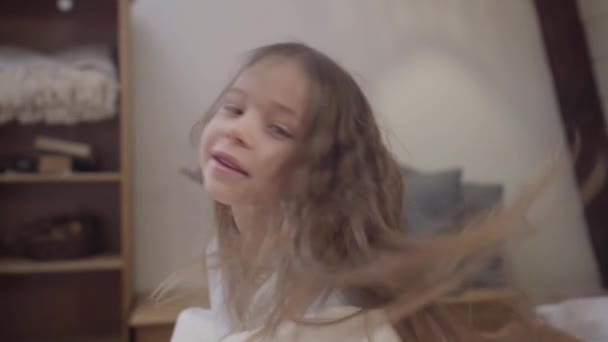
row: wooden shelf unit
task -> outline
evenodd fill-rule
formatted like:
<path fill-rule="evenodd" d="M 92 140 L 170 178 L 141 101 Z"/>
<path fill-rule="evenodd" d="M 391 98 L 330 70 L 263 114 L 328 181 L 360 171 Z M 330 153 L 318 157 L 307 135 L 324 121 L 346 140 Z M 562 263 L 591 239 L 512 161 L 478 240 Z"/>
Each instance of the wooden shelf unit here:
<path fill-rule="evenodd" d="M 38 156 L 32 145 L 35 137 L 41 135 L 85 143 L 92 146 L 100 166 L 100 172 L 77 172 L 62 174 L 0 173 L 0 237 L 38 219 L 72 214 L 89 213 L 98 216 L 102 221 L 100 243 L 104 247 L 99 255 L 73 260 L 49 261 L 37 261 L 9 256 L 0 250 L 0 341 L 85 341 L 100 342 L 129 341 L 128 321 L 132 299 L 132 228 L 130 76 L 130 0 L 97 0 L 73 1 L 73 8 L 66 12 L 58 10 L 58 0 L 37 0 L 33 1 L 7 0 L 0 2 L 0 45 L 16 46 L 44 53 L 52 53 L 66 48 L 100 44 L 111 47 L 117 69 L 119 88 L 117 114 L 111 118 L 96 122 L 79 123 L 75 125 L 19 124 L 15 122 L 0 124 L 0 156 Z"/>

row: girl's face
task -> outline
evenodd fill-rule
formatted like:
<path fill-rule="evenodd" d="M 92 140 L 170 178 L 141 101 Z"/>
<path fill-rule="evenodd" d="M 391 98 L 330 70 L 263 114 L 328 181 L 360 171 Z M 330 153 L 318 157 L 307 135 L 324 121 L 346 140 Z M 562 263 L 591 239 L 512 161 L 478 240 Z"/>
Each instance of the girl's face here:
<path fill-rule="evenodd" d="M 281 188 L 289 174 L 289 161 L 303 132 L 303 118 L 309 93 L 309 80 L 297 62 L 284 57 L 267 57 L 244 70 L 219 100 L 216 112 L 206 126 L 201 137 L 199 151 L 199 160 L 203 175 L 205 188 L 214 200 L 227 205 L 262 205 L 279 199 L 281 195 Z"/>

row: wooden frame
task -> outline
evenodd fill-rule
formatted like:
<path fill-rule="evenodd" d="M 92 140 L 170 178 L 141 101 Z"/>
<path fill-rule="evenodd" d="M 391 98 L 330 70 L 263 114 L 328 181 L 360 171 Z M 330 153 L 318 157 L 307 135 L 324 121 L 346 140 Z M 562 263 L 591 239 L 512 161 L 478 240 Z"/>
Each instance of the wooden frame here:
<path fill-rule="evenodd" d="M 121 334 L 125 342 L 129 340 L 129 326 L 128 322 L 133 302 L 132 294 L 133 290 L 133 246 L 132 227 L 133 223 L 132 214 L 132 187 L 131 140 L 132 125 L 131 110 L 131 71 L 130 67 L 131 62 L 130 39 L 131 35 L 130 26 L 130 0 L 118 0 L 118 28 L 120 71 L 121 97 L 120 110 L 123 115 L 120 136 L 122 148 L 121 153 L 121 176 L 122 180 L 121 187 L 121 224 L 125 229 L 121 229 L 121 248 L 124 268 L 122 282 L 122 302 L 121 315 L 122 327 Z"/>
<path fill-rule="evenodd" d="M 593 248 L 599 267 L 604 288 L 608 285 L 608 184 L 591 184 L 594 172 L 604 172 L 608 155 L 608 142 L 605 123 L 589 53 L 584 29 L 582 25 L 576 0 L 535 0 L 536 7 L 548 60 L 552 71 L 554 84 L 564 128 L 569 144 L 574 148 L 580 137 L 580 152 L 574 163 L 574 167 L 582 199 L 585 205 L 584 212 Z M 593 197 L 591 198 L 589 185 L 593 185 Z"/>

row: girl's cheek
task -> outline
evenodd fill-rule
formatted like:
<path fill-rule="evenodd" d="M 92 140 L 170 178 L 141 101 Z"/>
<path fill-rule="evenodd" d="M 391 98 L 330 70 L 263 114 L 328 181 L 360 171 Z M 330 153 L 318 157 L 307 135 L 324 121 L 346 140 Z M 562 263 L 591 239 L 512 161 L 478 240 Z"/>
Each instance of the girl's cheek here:
<path fill-rule="evenodd" d="M 198 154 L 200 162 L 202 163 L 208 159 L 208 153 L 210 145 L 210 134 L 211 132 L 207 129 L 210 127 L 206 127 L 203 131 L 200 138 L 199 143 L 198 150 Z"/>

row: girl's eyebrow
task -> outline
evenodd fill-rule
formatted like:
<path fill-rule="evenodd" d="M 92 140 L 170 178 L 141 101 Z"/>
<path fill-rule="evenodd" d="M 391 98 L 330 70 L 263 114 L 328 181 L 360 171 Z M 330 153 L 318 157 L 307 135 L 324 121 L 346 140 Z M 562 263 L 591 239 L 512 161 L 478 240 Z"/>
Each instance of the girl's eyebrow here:
<path fill-rule="evenodd" d="M 272 108 L 278 108 L 280 113 L 283 113 L 288 114 L 291 116 L 296 116 L 296 111 L 292 108 L 291 107 L 280 102 L 274 100 L 270 100 L 269 102 Z M 244 90 L 240 88 L 236 87 L 231 87 L 226 93 L 226 95 L 233 93 L 236 95 L 241 96 L 246 96 L 247 92 Z"/>
<path fill-rule="evenodd" d="M 295 116 L 296 115 L 296 111 L 290 107 L 279 102 L 275 101 L 271 101 L 271 106 L 279 109 L 279 113 L 283 113 L 288 114 L 291 116 Z"/>

